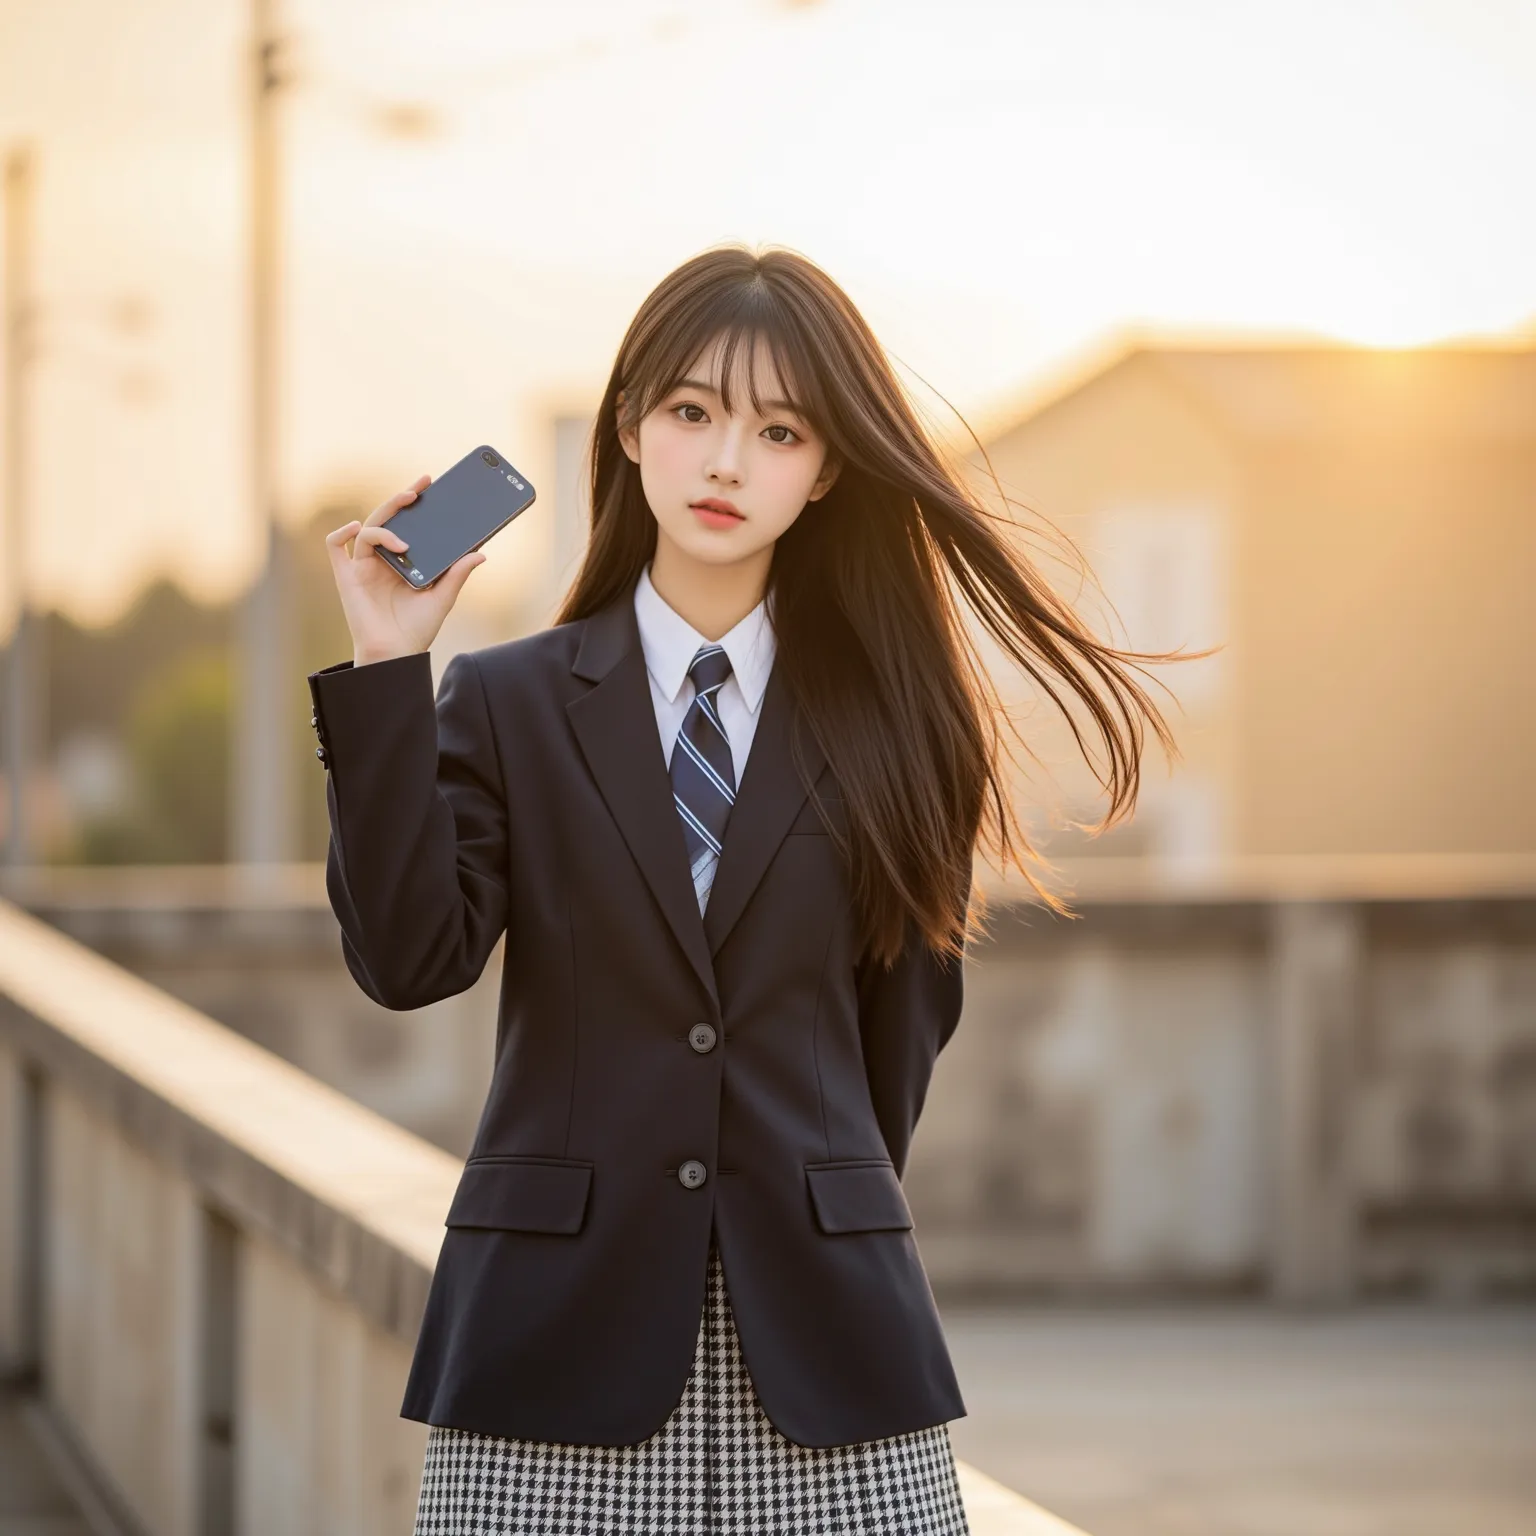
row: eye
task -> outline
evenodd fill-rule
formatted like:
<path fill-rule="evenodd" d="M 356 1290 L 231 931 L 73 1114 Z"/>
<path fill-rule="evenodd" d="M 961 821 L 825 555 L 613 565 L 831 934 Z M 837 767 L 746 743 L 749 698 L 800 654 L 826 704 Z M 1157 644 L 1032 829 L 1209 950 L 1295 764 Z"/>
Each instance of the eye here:
<path fill-rule="evenodd" d="M 788 436 L 771 438 L 770 441 L 780 444 L 786 444 L 792 441 L 800 441 L 799 436 L 788 426 L 781 424 L 775 424 L 764 430 L 764 436 L 770 433 L 781 432 L 788 434 Z"/>
<path fill-rule="evenodd" d="M 702 407 L 695 402 L 686 401 L 672 407 L 672 414 L 691 424 L 698 424 L 707 419 L 707 414 Z M 680 414 L 691 411 L 698 412 L 698 416 L 689 416 Z"/>

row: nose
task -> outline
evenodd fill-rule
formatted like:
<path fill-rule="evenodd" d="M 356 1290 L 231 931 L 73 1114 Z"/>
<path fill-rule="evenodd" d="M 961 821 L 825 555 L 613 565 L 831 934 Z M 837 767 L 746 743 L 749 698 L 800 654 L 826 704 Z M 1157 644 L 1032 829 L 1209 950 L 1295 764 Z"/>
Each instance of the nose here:
<path fill-rule="evenodd" d="M 724 433 L 718 438 L 705 475 L 712 484 L 738 486 L 742 483 L 743 434 L 746 426 L 733 420 L 728 424 Z"/>

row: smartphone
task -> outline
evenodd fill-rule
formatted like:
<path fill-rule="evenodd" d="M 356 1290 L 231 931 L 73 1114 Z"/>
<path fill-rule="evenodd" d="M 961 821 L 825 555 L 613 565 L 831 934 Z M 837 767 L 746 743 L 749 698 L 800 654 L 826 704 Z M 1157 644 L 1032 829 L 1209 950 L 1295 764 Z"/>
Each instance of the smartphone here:
<path fill-rule="evenodd" d="M 483 444 L 466 455 L 382 524 L 407 543 L 404 555 L 376 544 L 373 551 L 410 585 L 421 590 L 431 585 L 465 554 L 477 548 L 535 502 L 535 489 L 525 476 L 495 449 Z"/>

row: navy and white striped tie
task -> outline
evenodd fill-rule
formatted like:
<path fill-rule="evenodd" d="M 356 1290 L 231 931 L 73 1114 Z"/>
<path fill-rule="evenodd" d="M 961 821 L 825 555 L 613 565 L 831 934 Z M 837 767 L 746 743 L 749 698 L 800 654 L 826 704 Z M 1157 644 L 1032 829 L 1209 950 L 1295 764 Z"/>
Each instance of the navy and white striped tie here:
<path fill-rule="evenodd" d="M 729 655 L 716 643 L 700 646 L 687 671 L 697 689 L 674 743 L 669 768 L 675 804 L 682 822 L 693 878 L 701 913 L 706 907 L 736 790 L 732 753 L 717 707 L 717 694 L 732 671 Z"/>

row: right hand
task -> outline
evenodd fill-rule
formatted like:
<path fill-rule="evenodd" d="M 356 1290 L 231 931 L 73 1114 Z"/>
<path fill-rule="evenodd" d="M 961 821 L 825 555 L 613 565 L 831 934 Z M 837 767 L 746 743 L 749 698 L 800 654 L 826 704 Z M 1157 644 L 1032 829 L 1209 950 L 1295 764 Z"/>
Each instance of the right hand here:
<path fill-rule="evenodd" d="M 328 556 L 354 647 L 355 666 L 428 650 L 471 571 L 487 558 L 481 550 L 467 552 L 427 589 L 413 589 L 372 551 L 378 543 L 387 549 L 402 552 L 409 546 L 385 526 L 399 509 L 413 501 L 432 479 L 423 474 L 411 487 L 380 504 L 362 523 L 355 520 L 326 535 Z"/>

